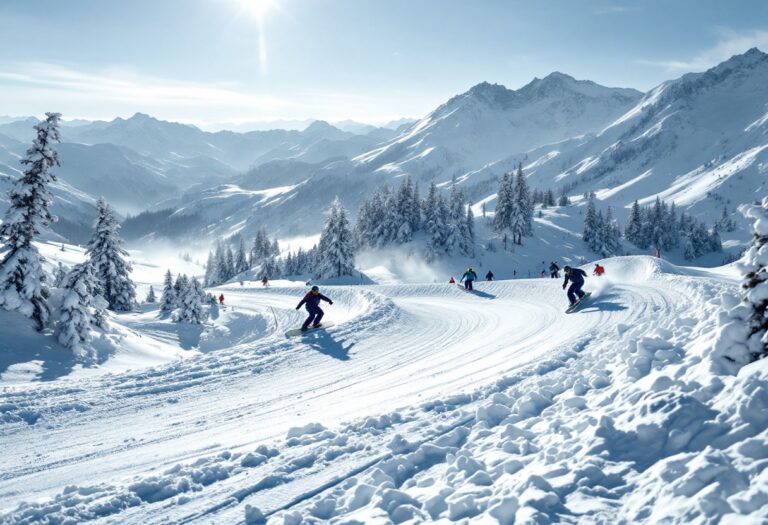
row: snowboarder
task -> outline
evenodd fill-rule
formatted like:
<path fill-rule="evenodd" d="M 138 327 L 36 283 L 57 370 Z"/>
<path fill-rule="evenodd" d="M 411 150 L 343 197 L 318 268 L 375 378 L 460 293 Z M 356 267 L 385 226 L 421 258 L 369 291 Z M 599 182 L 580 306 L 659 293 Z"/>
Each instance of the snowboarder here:
<path fill-rule="evenodd" d="M 223 292 L 219 297 L 219 304 L 223 306 L 225 300 Z"/>
<path fill-rule="evenodd" d="M 463 275 L 460 281 L 461 282 L 463 281 L 466 290 L 473 290 L 473 281 L 477 279 L 477 275 L 475 271 L 470 266 Z"/>
<path fill-rule="evenodd" d="M 486 275 L 486 280 L 489 281 L 493 281 L 494 277 L 493 271 L 489 270 Z"/>
<path fill-rule="evenodd" d="M 450 277 L 449 284 L 456 284 L 456 282 L 454 278 L 452 277 Z"/>
<path fill-rule="evenodd" d="M 565 279 L 562 288 L 565 289 L 569 282 L 571 283 L 568 289 L 567 294 L 571 306 L 575 305 L 577 301 L 576 296 L 580 301 L 586 294 L 581 290 L 584 284 L 584 280 L 587 275 L 583 270 L 576 268 L 572 268 L 569 266 L 564 266 Z"/>
<path fill-rule="evenodd" d="M 306 294 L 299 304 L 297 305 L 296 310 L 300 310 L 301 306 L 306 305 L 306 309 L 309 314 L 302 326 L 300 331 L 304 332 L 308 330 L 311 323 L 313 328 L 321 327 L 321 321 L 324 315 L 324 311 L 318 306 L 321 300 L 328 302 L 331 305 L 333 305 L 333 301 L 319 292 L 319 287 L 315 285 L 312 287 L 310 292 Z"/>
<path fill-rule="evenodd" d="M 262 278 L 261 282 L 263 286 L 268 286 L 268 280 L 266 276 Z"/>
<path fill-rule="evenodd" d="M 595 264 L 595 268 L 594 269 L 593 274 L 599 277 L 602 276 L 605 272 L 605 268 L 599 264 Z"/>
<path fill-rule="evenodd" d="M 555 279 L 559 278 L 559 267 L 555 261 L 552 261 L 549 267 L 551 279 Z"/>

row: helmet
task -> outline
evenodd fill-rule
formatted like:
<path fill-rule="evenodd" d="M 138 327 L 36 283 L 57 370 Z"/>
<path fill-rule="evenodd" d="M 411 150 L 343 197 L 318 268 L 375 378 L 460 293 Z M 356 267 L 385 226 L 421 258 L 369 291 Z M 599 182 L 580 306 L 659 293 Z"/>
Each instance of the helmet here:
<path fill-rule="evenodd" d="M 319 291 L 319 287 L 315 285 L 316 286 L 312 286 L 311 291 Z"/>
<path fill-rule="evenodd" d="M 570 271 L 572 268 L 569 266 L 564 266 L 564 271 Z"/>
<path fill-rule="evenodd" d="M 474 271 L 472 267 L 471 267 L 467 269 L 469 270 L 467 271 Z"/>

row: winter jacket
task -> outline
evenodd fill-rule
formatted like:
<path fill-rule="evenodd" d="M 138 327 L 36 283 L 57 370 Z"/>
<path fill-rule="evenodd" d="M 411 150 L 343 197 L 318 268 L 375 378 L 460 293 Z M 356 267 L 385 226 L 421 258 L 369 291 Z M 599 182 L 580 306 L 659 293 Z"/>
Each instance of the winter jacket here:
<path fill-rule="evenodd" d="M 468 271 L 463 274 L 462 279 L 463 280 L 470 280 L 472 281 L 477 280 L 477 274 L 473 271 Z"/>
<path fill-rule="evenodd" d="M 554 262 L 550 264 L 549 268 L 550 272 L 558 272 L 559 270 L 559 266 L 555 263 Z"/>
<path fill-rule="evenodd" d="M 569 280 L 574 284 L 580 285 L 584 285 L 584 280 L 587 275 L 583 270 L 576 268 L 572 268 L 570 272 L 566 272 L 564 281 L 563 286 L 564 287 L 568 284 Z"/>
<path fill-rule="evenodd" d="M 296 308 L 297 309 L 306 304 L 306 307 L 308 310 L 313 309 L 318 307 L 321 300 L 328 302 L 330 304 L 334 303 L 327 297 L 322 294 L 318 294 L 316 295 L 311 292 L 308 292 L 301 301 Z"/>
<path fill-rule="evenodd" d="M 486 275 L 486 279 L 488 280 L 492 280 L 494 278 L 494 274 L 493 273 L 489 271 Z"/>

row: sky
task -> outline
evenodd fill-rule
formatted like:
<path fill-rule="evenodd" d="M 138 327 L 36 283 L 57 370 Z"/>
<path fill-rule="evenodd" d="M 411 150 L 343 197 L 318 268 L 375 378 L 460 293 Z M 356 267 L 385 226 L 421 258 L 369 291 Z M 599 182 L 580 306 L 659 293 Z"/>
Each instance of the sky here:
<path fill-rule="evenodd" d="M 754 46 L 768 53 L 768 2 L 761 0 L 674 0 L 609 2 L 605 0 L 555 0 L 541 1 L 483 0 L 2 0 L 0 10 L 0 115 L 38 115 L 53 110 L 64 113 L 64 118 L 107 119 L 142 112 L 167 120 L 193 123 L 206 128 L 221 128 L 254 121 L 321 119 L 381 123 L 403 117 L 420 118 L 449 98 L 484 80 L 514 89 L 555 70 L 605 85 L 646 89 L 690 71 L 701 71 Z"/>

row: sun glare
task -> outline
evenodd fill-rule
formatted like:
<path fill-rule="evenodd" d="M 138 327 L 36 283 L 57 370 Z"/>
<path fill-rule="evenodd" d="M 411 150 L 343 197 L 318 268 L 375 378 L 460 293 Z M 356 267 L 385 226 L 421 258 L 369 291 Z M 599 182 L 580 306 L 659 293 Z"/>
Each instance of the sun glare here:
<path fill-rule="evenodd" d="M 276 0 L 241 0 L 242 8 L 259 21 L 262 21 L 267 14 L 275 7 Z"/>

